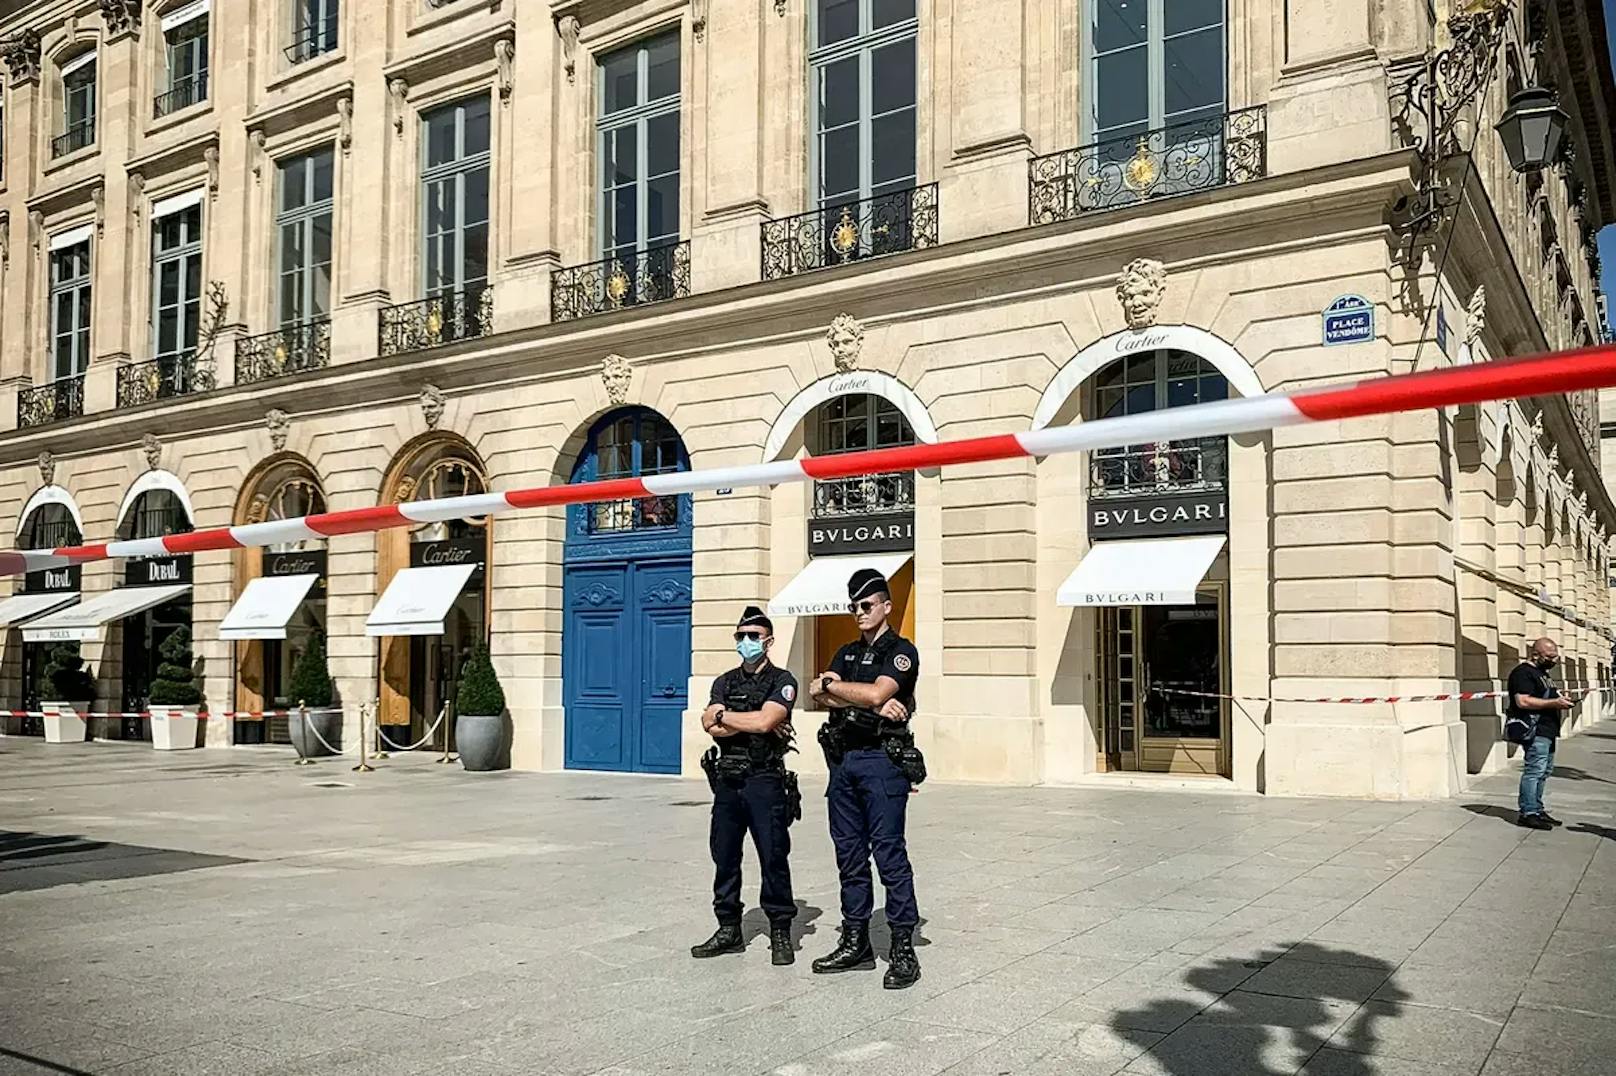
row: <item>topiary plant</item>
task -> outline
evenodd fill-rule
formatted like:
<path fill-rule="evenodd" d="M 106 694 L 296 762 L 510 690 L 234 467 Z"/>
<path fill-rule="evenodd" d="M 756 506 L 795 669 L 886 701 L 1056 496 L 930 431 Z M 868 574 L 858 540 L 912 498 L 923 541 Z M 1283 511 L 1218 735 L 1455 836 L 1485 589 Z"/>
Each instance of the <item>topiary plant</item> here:
<path fill-rule="evenodd" d="M 308 647 L 297 660 L 290 678 L 288 700 L 293 705 L 305 705 L 311 708 L 323 708 L 331 705 L 333 698 L 333 685 L 328 666 L 323 637 L 315 633 Z"/>
<path fill-rule="evenodd" d="M 506 699 L 491 661 L 487 645 L 478 645 L 466 663 L 458 688 L 456 704 L 459 715 L 496 716 L 503 713 L 506 705 Z"/>
<path fill-rule="evenodd" d="M 190 644 L 191 638 L 189 629 L 178 628 L 166 637 L 159 647 L 161 661 L 149 692 L 149 703 L 163 706 L 193 706 L 201 703 L 202 695 L 195 682 L 194 661 Z"/>
<path fill-rule="evenodd" d="M 51 700 L 63 702 L 90 702 L 95 698 L 95 681 L 80 655 L 80 644 L 76 642 L 60 642 L 52 649 L 44 674 L 44 679 L 51 692 Z"/>

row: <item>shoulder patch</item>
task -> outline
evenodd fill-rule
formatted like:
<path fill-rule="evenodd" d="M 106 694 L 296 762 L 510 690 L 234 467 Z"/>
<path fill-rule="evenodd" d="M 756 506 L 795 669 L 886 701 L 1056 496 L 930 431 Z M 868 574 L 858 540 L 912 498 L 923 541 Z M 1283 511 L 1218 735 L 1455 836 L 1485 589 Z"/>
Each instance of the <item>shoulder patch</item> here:
<path fill-rule="evenodd" d="M 781 695 L 788 703 L 794 701 L 796 694 L 796 689 L 794 685 L 790 684 L 786 684 L 781 689 Z"/>
<path fill-rule="evenodd" d="M 909 671 L 913 664 L 910 658 L 905 654 L 900 653 L 894 657 L 893 662 L 896 669 L 905 672 Z"/>

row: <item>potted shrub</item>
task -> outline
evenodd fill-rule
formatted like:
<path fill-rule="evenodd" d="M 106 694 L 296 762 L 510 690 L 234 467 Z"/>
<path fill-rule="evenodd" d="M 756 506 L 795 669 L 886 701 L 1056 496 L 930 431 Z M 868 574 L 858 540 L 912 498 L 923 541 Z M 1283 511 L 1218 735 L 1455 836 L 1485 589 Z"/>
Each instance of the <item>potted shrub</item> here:
<path fill-rule="evenodd" d="M 203 697 L 195 681 L 190 631 L 180 627 L 168 635 L 159 646 L 160 661 L 155 679 L 150 687 L 148 708 L 151 714 L 152 744 L 158 750 L 180 750 L 198 747 L 201 725 L 197 712 Z"/>
<path fill-rule="evenodd" d="M 467 771 L 484 771 L 509 768 L 509 738 L 505 711 L 506 701 L 486 645 L 479 645 L 468 659 L 459 683 L 456 702 L 455 737 L 462 764 Z"/>
<path fill-rule="evenodd" d="M 333 748 L 339 747 L 339 714 L 329 711 L 334 697 L 333 683 L 329 672 L 323 637 L 316 633 L 294 665 L 288 690 L 288 699 L 292 708 L 288 721 L 289 737 L 301 758 L 323 757 L 334 753 Z M 311 712 L 306 715 L 301 710 L 305 707 Z"/>
<path fill-rule="evenodd" d="M 88 720 L 86 715 L 92 708 L 95 695 L 95 679 L 81 658 L 79 642 L 58 642 L 52 649 L 43 675 L 50 699 L 41 703 L 46 743 L 83 743 L 88 737 Z"/>

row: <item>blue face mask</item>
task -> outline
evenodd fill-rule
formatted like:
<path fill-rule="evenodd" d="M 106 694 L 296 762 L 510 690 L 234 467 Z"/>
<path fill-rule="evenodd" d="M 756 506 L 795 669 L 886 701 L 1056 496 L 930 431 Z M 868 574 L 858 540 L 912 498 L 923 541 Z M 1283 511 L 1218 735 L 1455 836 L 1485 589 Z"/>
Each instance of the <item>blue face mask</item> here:
<path fill-rule="evenodd" d="M 736 647 L 737 652 L 745 662 L 750 663 L 759 659 L 764 653 L 765 648 L 762 640 L 748 637 L 737 642 Z"/>

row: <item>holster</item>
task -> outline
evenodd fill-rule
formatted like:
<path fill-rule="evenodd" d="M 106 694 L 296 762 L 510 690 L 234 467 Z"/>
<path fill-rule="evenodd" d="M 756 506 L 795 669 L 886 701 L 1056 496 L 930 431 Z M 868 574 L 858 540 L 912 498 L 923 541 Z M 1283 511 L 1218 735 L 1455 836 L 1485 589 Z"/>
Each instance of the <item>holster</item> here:
<path fill-rule="evenodd" d="M 802 798 L 798 782 L 797 774 L 789 770 L 784 773 L 784 783 L 788 812 L 788 826 L 791 822 L 800 821 L 802 817 Z"/>
<path fill-rule="evenodd" d="M 719 753 L 715 763 L 715 780 L 728 784 L 737 786 L 743 784 L 752 774 L 754 767 L 753 761 L 744 755 Z"/>
<path fill-rule="evenodd" d="M 718 787 L 718 782 L 716 772 L 716 762 L 719 756 L 718 748 L 714 746 L 702 755 L 700 765 L 706 777 L 711 791 L 716 794 Z"/>
<path fill-rule="evenodd" d="M 845 746 L 839 729 L 828 721 L 820 726 L 817 735 L 818 740 L 824 754 L 827 764 L 832 766 L 840 764 L 845 753 Z"/>
<path fill-rule="evenodd" d="M 914 744 L 912 734 L 905 733 L 900 735 L 889 735 L 883 742 L 884 749 L 889 758 L 905 779 L 913 786 L 917 787 L 926 780 L 927 772 L 923 754 Z"/>

